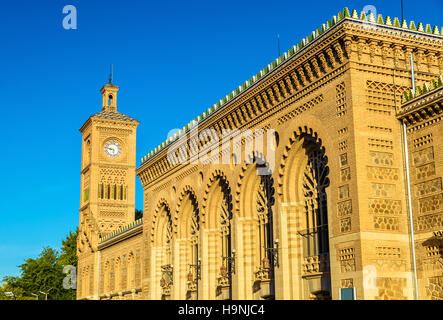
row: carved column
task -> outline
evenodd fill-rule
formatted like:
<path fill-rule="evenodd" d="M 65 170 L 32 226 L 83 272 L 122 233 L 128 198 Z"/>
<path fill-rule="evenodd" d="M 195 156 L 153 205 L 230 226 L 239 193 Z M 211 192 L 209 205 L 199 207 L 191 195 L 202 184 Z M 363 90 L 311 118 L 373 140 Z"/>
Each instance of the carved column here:
<path fill-rule="evenodd" d="M 279 83 L 279 85 L 282 91 L 282 94 L 284 98 L 288 97 L 288 95 L 289 95 L 284 81 L 282 80 L 280 80 Z"/>
<path fill-rule="evenodd" d="M 343 50 L 339 42 L 337 42 L 333 45 L 338 57 L 340 61 L 340 63 L 343 63 L 344 61 L 344 57 Z"/>
<path fill-rule="evenodd" d="M 344 48 L 346 55 L 347 56 L 349 60 L 353 60 L 354 58 L 353 46 L 353 42 L 351 38 L 352 37 L 345 37 L 344 42 Z"/>
<path fill-rule="evenodd" d="M 308 83 L 308 82 L 304 73 L 303 68 L 302 69 L 301 67 L 297 69 L 299 76 L 300 74 L 301 84 L 302 86 L 306 86 Z"/>
<path fill-rule="evenodd" d="M 314 78 L 315 78 L 311 69 L 311 67 L 309 63 L 309 62 L 304 65 L 305 68 L 310 81 L 311 81 L 311 82 L 315 80 Z"/>
<path fill-rule="evenodd" d="M 333 69 L 335 69 L 337 65 L 337 63 L 335 59 L 334 54 L 331 47 L 328 47 L 326 50 L 326 52 L 331 63 Z"/>
<path fill-rule="evenodd" d="M 321 72 L 318 62 L 316 58 L 313 58 L 311 61 L 312 65 L 317 76 L 318 77 L 320 77 L 321 73 Z"/>
<path fill-rule="evenodd" d="M 268 88 L 266 91 L 268 95 L 271 102 L 272 107 L 273 106 L 276 105 L 278 101 L 277 101 L 271 88 Z M 266 95 L 267 94 L 263 93 L 263 96 L 266 97 Z"/>
<path fill-rule="evenodd" d="M 318 56 L 322 66 L 326 74 L 327 73 L 330 71 L 330 68 L 328 64 L 325 56 L 323 52 L 321 52 Z"/>
<path fill-rule="evenodd" d="M 399 45 L 394 45 L 394 63 L 395 67 L 399 67 L 400 65 L 400 60 L 402 57 L 402 47 Z"/>

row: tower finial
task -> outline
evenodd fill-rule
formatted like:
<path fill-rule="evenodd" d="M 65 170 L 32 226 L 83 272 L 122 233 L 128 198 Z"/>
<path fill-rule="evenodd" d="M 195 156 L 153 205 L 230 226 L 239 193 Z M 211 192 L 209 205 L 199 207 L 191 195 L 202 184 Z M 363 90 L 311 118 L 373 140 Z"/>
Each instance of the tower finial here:
<path fill-rule="evenodd" d="M 111 64 L 110 71 L 109 79 L 109 83 L 112 83 L 113 71 L 114 67 L 113 64 Z"/>

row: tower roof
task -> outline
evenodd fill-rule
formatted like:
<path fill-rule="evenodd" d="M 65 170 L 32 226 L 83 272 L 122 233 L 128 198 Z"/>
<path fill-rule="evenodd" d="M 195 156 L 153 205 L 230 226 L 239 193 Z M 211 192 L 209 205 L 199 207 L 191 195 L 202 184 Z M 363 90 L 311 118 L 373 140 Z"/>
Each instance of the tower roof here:
<path fill-rule="evenodd" d="M 128 116 L 117 111 L 113 112 L 104 110 L 102 111 L 91 116 L 91 117 L 95 117 L 108 119 L 117 120 L 129 121 L 133 122 L 137 122 L 139 121 L 135 119 Z"/>

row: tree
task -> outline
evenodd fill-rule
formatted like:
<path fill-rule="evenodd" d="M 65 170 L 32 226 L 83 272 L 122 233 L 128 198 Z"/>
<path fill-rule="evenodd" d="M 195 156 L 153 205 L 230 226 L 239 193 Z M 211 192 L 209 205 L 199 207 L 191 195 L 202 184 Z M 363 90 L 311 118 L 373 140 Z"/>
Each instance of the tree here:
<path fill-rule="evenodd" d="M 143 216 L 143 210 L 135 209 L 135 220 L 141 219 Z"/>
<path fill-rule="evenodd" d="M 16 295 L 17 299 L 35 299 L 34 294 L 40 295 L 40 299 L 44 299 L 45 295 L 40 292 L 48 293 L 48 299 L 57 300 L 70 300 L 75 299 L 75 290 L 63 288 L 63 280 L 66 276 L 63 272 L 63 266 L 70 265 L 77 266 L 76 247 L 76 241 L 78 232 L 78 228 L 75 233 L 69 232 L 65 240 L 62 240 L 62 246 L 59 252 L 49 247 L 44 247 L 42 251 L 36 259 L 30 258 L 26 260 L 23 264 L 19 266 L 22 274 L 18 277 L 4 277 L 3 284 L 0 290 L 0 299 L 3 299 L 5 291 L 11 291 Z"/>
<path fill-rule="evenodd" d="M 66 265 L 72 265 L 76 267 L 77 267 L 77 255 L 76 257 L 77 249 L 77 245 L 78 227 L 75 232 L 70 231 L 65 240 L 62 240 L 61 254 L 58 260 L 58 263 L 63 266 Z"/>
<path fill-rule="evenodd" d="M 62 241 L 61 253 L 57 262 L 57 264 L 61 266 L 62 270 L 66 265 L 71 265 L 77 268 L 77 245 L 78 227 L 74 233 L 70 231 L 65 240 Z M 76 300 L 76 290 L 68 289 L 64 289 L 63 300 Z M 65 273 L 63 277 L 67 276 Z"/>

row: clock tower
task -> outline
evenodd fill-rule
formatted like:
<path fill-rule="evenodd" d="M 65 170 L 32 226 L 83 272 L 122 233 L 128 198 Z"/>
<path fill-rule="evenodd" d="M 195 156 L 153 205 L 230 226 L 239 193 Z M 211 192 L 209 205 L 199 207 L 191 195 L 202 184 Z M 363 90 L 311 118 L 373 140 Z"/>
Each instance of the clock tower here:
<path fill-rule="evenodd" d="M 99 238 L 135 220 L 135 181 L 136 159 L 136 129 L 140 122 L 117 111 L 117 95 L 119 87 L 111 83 L 111 80 L 100 89 L 102 96 L 102 110 L 89 118 L 80 129 L 82 136 L 81 183 L 79 236 L 77 242 L 77 254 L 79 259 L 78 272 L 86 271 L 93 277 L 93 269 L 97 262 L 97 249 Z M 89 297 L 95 297 L 98 289 L 89 285 Z"/>

